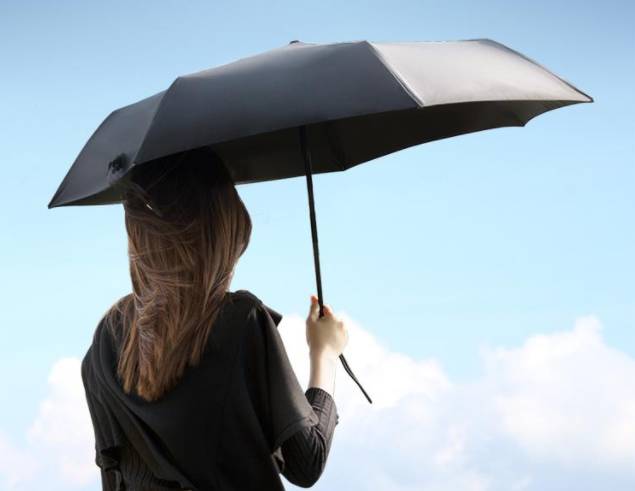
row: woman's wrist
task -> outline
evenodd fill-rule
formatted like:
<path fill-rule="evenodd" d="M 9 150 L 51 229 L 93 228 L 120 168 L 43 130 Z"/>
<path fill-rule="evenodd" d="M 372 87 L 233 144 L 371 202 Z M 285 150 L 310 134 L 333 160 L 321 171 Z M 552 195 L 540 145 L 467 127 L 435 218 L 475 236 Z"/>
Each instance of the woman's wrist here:
<path fill-rule="evenodd" d="M 336 360 L 340 356 L 329 348 L 322 348 L 317 350 L 310 350 L 310 353 L 309 353 L 311 361 L 317 361 L 328 360 L 326 361 Z"/>
<path fill-rule="evenodd" d="M 308 386 L 309 388 L 314 387 L 320 388 L 332 395 L 334 394 L 334 389 L 338 356 L 330 352 L 321 351 L 323 352 L 312 352 L 310 355 L 310 378 Z"/>

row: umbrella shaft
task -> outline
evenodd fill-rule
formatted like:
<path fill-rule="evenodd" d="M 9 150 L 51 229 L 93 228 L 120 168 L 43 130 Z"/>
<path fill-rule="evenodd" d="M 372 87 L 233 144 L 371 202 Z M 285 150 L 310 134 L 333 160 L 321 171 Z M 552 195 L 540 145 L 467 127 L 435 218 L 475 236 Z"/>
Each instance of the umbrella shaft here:
<path fill-rule="evenodd" d="M 314 257 L 314 264 L 316 275 L 317 288 L 319 307 L 320 305 L 319 314 L 320 318 L 324 316 L 323 307 L 321 277 L 319 257 L 319 252 L 313 190 L 312 175 L 311 155 L 309 146 L 307 142 L 306 127 L 304 124 L 299 127 L 300 145 L 305 165 L 305 171 L 307 182 L 311 228 Z M 343 354 L 340 354 L 339 357 L 344 369 L 360 388 L 369 402 L 372 403 L 371 399 L 351 370 Z"/>
<path fill-rule="evenodd" d="M 317 290 L 317 294 L 320 308 L 319 317 L 323 317 L 323 302 L 319 253 L 317 230 L 312 179 L 312 169 L 311 154 L 307 144 L 306 133 L 306 126 L 302 125 L 300 128 L 300 143 L 305 165 L 305 169 L 309 202 L 309 207 L 314 259 L 314 266 L 316 274 Z"/>

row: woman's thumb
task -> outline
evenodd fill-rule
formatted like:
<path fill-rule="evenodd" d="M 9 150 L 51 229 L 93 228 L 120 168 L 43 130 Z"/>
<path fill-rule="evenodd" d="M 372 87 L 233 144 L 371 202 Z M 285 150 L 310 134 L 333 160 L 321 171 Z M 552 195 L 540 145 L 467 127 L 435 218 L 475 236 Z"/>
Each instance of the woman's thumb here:
<path fill-rule="evenodd" d="M 316 321 L 318 320 L 319 312 L 319 305 L 317 297 L 315 295 L 311 295 L 310 299 L 311 301 L 309 316 L 311 320 Z"/>

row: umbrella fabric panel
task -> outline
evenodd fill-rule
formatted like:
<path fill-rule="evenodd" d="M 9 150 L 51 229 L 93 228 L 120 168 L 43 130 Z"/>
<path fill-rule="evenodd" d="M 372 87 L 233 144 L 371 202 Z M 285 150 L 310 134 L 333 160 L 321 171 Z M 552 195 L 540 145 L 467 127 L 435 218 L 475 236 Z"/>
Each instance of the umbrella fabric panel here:
<path fill-rule="evenodd" d="M 476 39 L 460 41 L 369 43 L 393 73 L 405 86 L 410 93 L 424 106 L 477 101 L 548 100 L 569 100 L 581 102 L 592 102 L 590 97 L 526 56 L 490 39 Z"/>
<path fill-rule="evenodd" d="M 62 204 L 76 200 L 78 204 L 108 204 L 120 201 L 119 190 L 110 189 L 110 185 L 116 182 L 128 172 L 165 92 L 163 91 L 135 103 L 115 110 L 103 121 L 87 142 L 72 165 L 49 204 L 58 203 Z"/>

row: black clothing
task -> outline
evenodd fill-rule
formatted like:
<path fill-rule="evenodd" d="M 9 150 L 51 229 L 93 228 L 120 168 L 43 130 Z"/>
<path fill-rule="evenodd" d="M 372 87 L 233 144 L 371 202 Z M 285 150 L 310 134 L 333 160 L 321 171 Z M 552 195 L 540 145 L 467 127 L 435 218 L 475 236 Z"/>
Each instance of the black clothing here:
<path fill-rule="evenodd" d="M 303 393 L 289 361 L 277 328 L 282 316 L 245 289 L 229 293 L 210 334 L 203 358 L 197 367 L 188 367 L 178 385 L 157 401 L 148 402 L 134 394 L 124 394 L 115 373 L 120 340 L 103 327 L 103 318 L 94 333 L 93 342 L 82 362 L 82 377 L 95 433 L 96 464 L 101 468 L 103 490 L 142 489 L 126 482 L 126 477 L 152 483 L 150 489 L 232 490 L 284 490 L 279 472 L 297 485 L 312 485 L 322 472 L 328 453 L 334 428 L 338 421 L 336 406 L 330 394 L 313 386 Z M 306 465 L 307 457 L 313 464 Z"/>
<path fill-rule="evenodd" d="M 330 448 L 335 427 L 338 423 L 338 417 L 334 400 L 329 393 L 318 387 L 309 387 L 305 394 L 319 418 L 317 426 L 304 427 L 282 443 L 281 449 L 283 456 L 283 464 L 282 473 L 289 482 L 302 487 L 310 487 L 319 479 L 325 467 Z"/>
<path fill-rule="evenodd" d="M 318 480 L 324 469 L 330 449 L 334 429 L 338 422 L 338 417 L 334 400 L 329 393 L 318 387 L 309 387 L 305 394 L 319 418 L 318 425 L 303 428 L 284 441 L 281 447 L 281 472 L 290 483 L 303 487 L 310 487 Z M 121 474 L 112 471 L 106 472 L 101 470 L 102 482 L 102 490 L 107 491 L 117 491 L 117 479 L 123 480 L 127 489 L 132 489 L 136 491 L 157 491 L 167 489 L 175 490 L 173 482 L 156 478 L 143 460 L 130 444 L 126 443 L 119 452 L 120 470 Z"/>
<path fill-rule="evenodd" d="M 326 463 L 335 426 L 339 423 L 333 398 L 329 393 L 317 387 L 309 387 L 305 394 L 319 418 L 319 423 L 315 426 L 303 428 L 284 441 L 281 447 L 282 457 L 282 467 L 281 472 L 289 482 L 302 487 L 310 487 L 319 479 Z M 127 489 L 132 489 L 136 491 L 175 489 L 173 482 L 156 478 L 143 460 L 130 444 L 126 443 L 119 451 L 120 475 L 113 471 L 101 471 L 102 481 L 102 489 L 106 491 L 117 491 L 117 479 L 123 480 Z"/>

